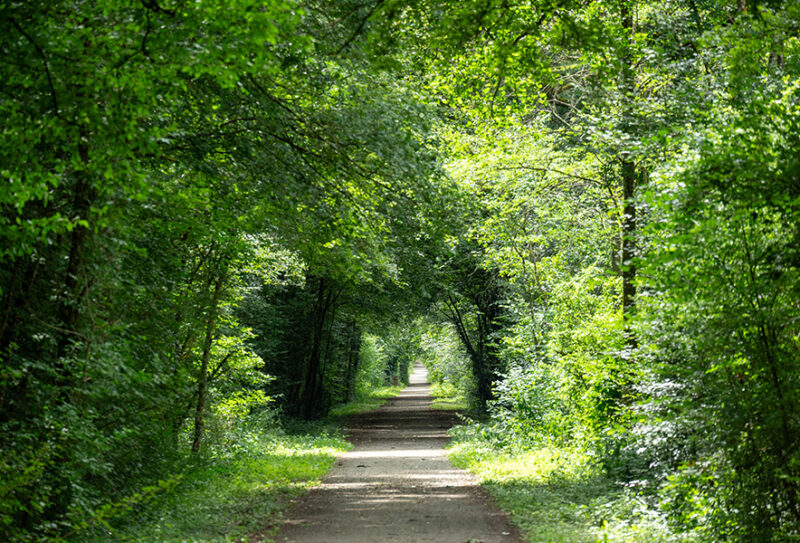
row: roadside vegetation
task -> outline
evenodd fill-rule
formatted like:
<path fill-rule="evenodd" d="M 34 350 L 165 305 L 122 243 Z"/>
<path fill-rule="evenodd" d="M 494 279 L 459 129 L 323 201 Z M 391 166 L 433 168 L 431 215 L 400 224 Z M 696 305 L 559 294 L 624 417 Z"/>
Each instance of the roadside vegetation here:
<path fill-rule="evenodd" d="M 467 410 L 469 406 L 468 400 L 461 391 L 449 383 L 433 383 L 431 387 L 431 393 L 433 397 L 432 406 L 436 410 L 457 411 L 462 412 Z"/>
<path fill-rule="evenodd" d="M 449 457 L 454 465 L 474 473 L 502 509 L 509 512 L 512 520 L 526 535 L 530 543 L 593 543 L 610 541 L 622 543 L 662 543 L 694 540 L 691 536 L 675 533 L 652 495 L 644 494 L 635 484 L 623 485 L 609 475 L 598 461 L 596 452 L 579 448 L 544 444 L 520 448 L 512 442 L 498 443 L 480 422 L 453 428 Z"/>
<path fill-rule="evenodd" d="M 136 541 L 163 542 L 187 541 L 203 543 L 256 540 L 272 535 L 280 526 L 284 512 L 294 500 L 319 481 L 332 465 L 336 457 L 350 446 L 335 427 L 320 423 L 290 432 L 273 429 L 240 433 L 226 446 L 203 458 L 189 460 L 183 471 L 149 496 L 146 489 L 129 504 L 120 504 L 111 518 L 88 519 L 91 524 L 79 535 L 68 540 L 79 542 Z"/>
<path fill-rule="evenodd" d="M 181 472 L 113 506 L 102 509 L 96 517 L 85 520 L 75 537 L 66 536 L 65 540 L 84 543 L 109 541 L 166 543 L 180 541 L 199 543 L 271 540 L 284 520 L 284 514 L 294 501 L 319 482 L 332 466 L 336 457 L 352 447 L 344 438 L 342 425 L 347 423 L 346 417 L 375 409 L 399 393 L 402 387 L 384 387 L 373 389 L 361 387 L 359 398 L 334 408 L 326 419 L 321 421 L 282 420 L 273 412 L 250 416 L 235 428 L 218 434 L 204 455 L 185 459 Z"/>
<path fill-rule="evenodd" d="M 0 541 L 23 543 L 138 533 L 136 517 L 163 498 L 164 538 L 220 537 L 243 534 L 322 472 L 343 443 L 312 424 L 378 404 L 382 387 L 402 387 L 415 360 L 428 366 L 440 407 L 460 410 L 465 419 L 452 454 L 458 463 L 476 471 L 534 539 L 764 543 L 800 542 L 800 2 L 781 0 L 517 0 L 239 0 L 235 2 L 34 0 L 0 3 L 0 504 Z M 273 496 L 256 506 L 258 492 Z"/>
<path fill-rule="evenodd" d="M 352 401 L 332 408 L 329 414 L 329 418 L 336 419 L 367 412 L 378 408 L 384 404 L 387 400 L 397 396 L 404 386 L 389 386 L 379 388 L 365 393 Z"/>

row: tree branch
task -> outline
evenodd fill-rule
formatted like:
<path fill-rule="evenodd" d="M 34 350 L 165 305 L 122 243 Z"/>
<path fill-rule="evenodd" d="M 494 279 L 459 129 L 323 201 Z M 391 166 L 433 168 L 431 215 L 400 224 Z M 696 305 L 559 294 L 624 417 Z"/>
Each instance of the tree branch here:
<path fill-rule="evenodd" d="M 362 31 L 367 22 L 375 12 L 384 2 L 384 0 L 377 0 L 369 10 L 365 17 L 362 18 L 357 27 L 350 36 L 349 38 L 344 41 L 340 47 L 336 50 L 335 54 L 339 54 L 351 44 L 358 36 Z"/>
<path fill-rule="evenodd" d="M 601 181 L 596 179 L 574 174 L 553 168 L 549 168 L 530 166 L 520 164 L 513 167 L 503 167 L 497 169 L 504 170 L 515 170 L 519 169 L 535 171 L 547 173 L 553 173 L 593 183 L 601 184 Z"/>
<path fill-rule="evenodd" d="M 173 9 L 168 9 L 164 8 L 159 4 L 157 0 L 141 0 L 142 6 L 151 11 L 158 13 L 162 13 L 172 17 L 176 16 L 176 11 Z"/>
<path fill-rule="evenodd" d="M 58 100 L 51 73 L 48 60 L 43 50 L 29 34 L 20 26 L 14 17 L 9 17 L 10 22 L 17 30 L 34 48 L 42 60 L 49 88 L 55 116 L 71 124 L 76 124 L 61 117 L 61 115 Z"/>
<path fill-rule="evenodd" d="M 473 357 L 477 354 L 467 333 L 462 316 L 453 297 L 450 294 L 445 302 L 451 312 L 450 318 L 463 342 L 465 347 L 471 356 Z"/>

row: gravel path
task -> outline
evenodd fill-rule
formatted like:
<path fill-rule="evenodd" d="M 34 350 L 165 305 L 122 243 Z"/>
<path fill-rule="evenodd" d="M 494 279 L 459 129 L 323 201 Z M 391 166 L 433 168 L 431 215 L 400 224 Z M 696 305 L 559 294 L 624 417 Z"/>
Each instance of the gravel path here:
<path fill-rule="evenodd" d="M 503 513 L 494 506 L 472 476 L 451 466 L 443 449 L 447 441 L 446 430 L 458 421 L 453 414 L 431 409 L 425 369 L 419 365 L 411 376 L 411 385 L 381 408 L 353 419 L 349 433 L 355 448 L 340 457 L 322 484 L 294 506 L 275 541 L 279 543 L 388 543 L 392 542 L 483 543 L 521 543 L 522 539 Z"/>

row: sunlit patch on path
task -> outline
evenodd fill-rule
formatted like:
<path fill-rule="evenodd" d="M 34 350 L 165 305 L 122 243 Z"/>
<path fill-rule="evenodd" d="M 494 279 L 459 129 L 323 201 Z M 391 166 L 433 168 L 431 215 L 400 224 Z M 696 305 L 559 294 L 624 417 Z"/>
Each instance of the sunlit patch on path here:
<path fill-rule="evenodd" d="M 289 519 L 275 539 L 280 543 L 363 543 L 367 542 L 514 543 L 521 541 L 502 513 L 491 504 L 473 477 L 451 466 L 443 448 L 447 440 L 446 430 L 456 422 L 454 414 L 431 410 L 429 389 L 425 382 L 425 369 L 417 367 L 412 376 L 410 386 L 384 407 L 353 419 L 350 435 L 356 447 L 338 459 L 337 464 L 323 482 L 289 512 Z"/>

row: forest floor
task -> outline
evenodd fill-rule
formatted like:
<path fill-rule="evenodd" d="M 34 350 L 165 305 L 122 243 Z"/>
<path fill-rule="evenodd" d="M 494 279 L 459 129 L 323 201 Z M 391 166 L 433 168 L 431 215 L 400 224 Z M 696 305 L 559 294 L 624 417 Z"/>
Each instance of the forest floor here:
<path fill-rule="evenodd" d="M 274 539 L 278 543 L 386 543 L 395 542 L 486 543 L 521 543 L 522 537 L 503 514 L 491 501 L 474 476 L 453 467 L 448 460 L 444 447 L 448 440 L 446 431 L 459 421 L 453 413 L 433 409 L 425 369 L 418 365 L 412 374 L 410 386 L 381 408 L 350 419 L 348 434 L 354 448 L 339 457 L 331 472 L 287 513 L 288 520 Z"/>

